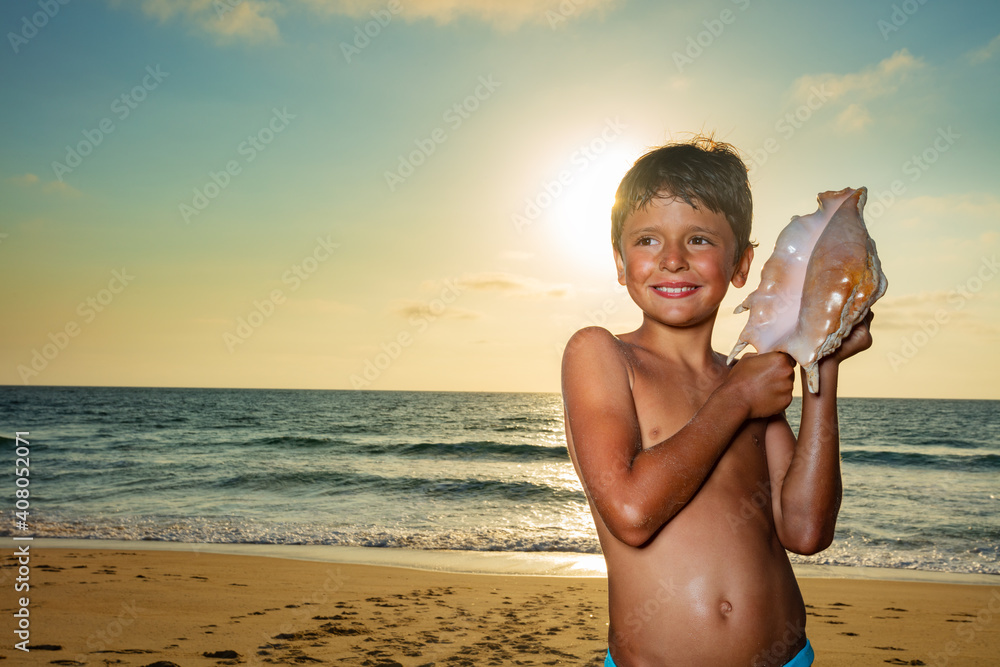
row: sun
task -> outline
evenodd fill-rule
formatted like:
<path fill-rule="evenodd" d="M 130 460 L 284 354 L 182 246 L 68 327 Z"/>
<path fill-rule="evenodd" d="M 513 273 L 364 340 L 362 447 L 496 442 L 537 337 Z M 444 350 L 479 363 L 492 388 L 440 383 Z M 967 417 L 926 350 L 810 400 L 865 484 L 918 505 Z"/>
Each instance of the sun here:
<path fill-rule="evenodd" d="M 547 225 L 556 247 L 566 254 L 571 263 L 590 268 L 604 264 L 611 267 L 612 253 L 610 235 L 611 213 L 617 187 L 625 173 L 645 151 L 637 146 L 617 143 L 608 146 L 601 152 L 580 153 L 573 162 L 574 169 L 565 175 L 564 189 L 546 212 Z"/>

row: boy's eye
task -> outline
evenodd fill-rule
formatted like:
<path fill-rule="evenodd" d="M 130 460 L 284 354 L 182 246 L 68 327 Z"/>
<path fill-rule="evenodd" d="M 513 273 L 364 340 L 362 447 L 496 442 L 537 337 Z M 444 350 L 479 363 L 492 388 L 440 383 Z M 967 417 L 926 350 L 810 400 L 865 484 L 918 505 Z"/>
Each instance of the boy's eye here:
<path fill-rule="evenodd" d="M 638 238 L 635 245 L 644 246 L 652 245 L 655 241 L 654 237 L 645 236 Z"/>
<path fill-rule="evenodd" d="M 690 241 L 692 244 L 701 245 L 711 245 L 711 241 L 705 237 L 697 236 L 692 238 Z"/>

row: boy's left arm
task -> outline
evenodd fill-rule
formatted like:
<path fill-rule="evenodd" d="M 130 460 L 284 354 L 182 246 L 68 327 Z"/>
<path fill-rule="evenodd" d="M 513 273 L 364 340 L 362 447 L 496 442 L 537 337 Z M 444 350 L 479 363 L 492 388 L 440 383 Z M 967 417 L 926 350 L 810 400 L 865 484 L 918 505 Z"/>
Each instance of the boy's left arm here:
<path fill-rule="evenodd" d="M 797 440 L 783 415 L 772 417 L 767 426 L 765 444 L 771 486 L 773 516 L 778 537 L 786 549 L 801 554 L 812 554 L 826 549 L 833 540 L 842 494 L 840 467 L 839 434 L 836 397 L 839 367 L 842 361 L 870 347 L 872 340 L 869 329 L 872 315 L 856 326 L 834 353 L 819 362 L 820 389 L 818 394 L 812 394 L 805 388 L 806 378 L 802 373 L 803 397 L 799 432 Z"/>

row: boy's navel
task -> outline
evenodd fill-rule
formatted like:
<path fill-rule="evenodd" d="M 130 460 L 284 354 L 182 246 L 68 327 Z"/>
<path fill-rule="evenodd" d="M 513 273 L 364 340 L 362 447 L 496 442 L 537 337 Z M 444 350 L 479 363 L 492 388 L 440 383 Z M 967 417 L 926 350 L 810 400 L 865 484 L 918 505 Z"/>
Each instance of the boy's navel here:
<path fill-rule="evenodd" d="M 728 600 L 723 600 L 720 605 L 720 610 L 722 614 L 727 615 L 732 612 L 733 608 L 732 604 Z"/>

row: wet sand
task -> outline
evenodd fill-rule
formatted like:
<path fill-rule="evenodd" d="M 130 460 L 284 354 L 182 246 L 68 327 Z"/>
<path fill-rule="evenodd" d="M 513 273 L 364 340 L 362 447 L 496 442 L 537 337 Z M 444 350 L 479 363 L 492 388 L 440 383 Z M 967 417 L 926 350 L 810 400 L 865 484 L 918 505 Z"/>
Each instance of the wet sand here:
<path fill-rule="evenodd" d="M 461 574 L 400 568 L 181 551 L 142 551 L 48 548 L 31 550 L 30 592 L 14 592 L 17 562 L 5 555 L 0 580 L 4 632 L 0 658 L 6 664 L 132 666 L 296 665 L 329 664 L 388 666 L 541 665 L 601 665 L 606 648 L 606 582 L 603 578 Z M 809 612 L 807 632 L 817 652 L 816 665 L 931 665 L 994 666 L 1000 663 L 1000 586 L 838 579 L 802 578 L 800 583 Z M 15 649 L 14 620 L 19 597 L 29 597 L 30 653 Z"/>

